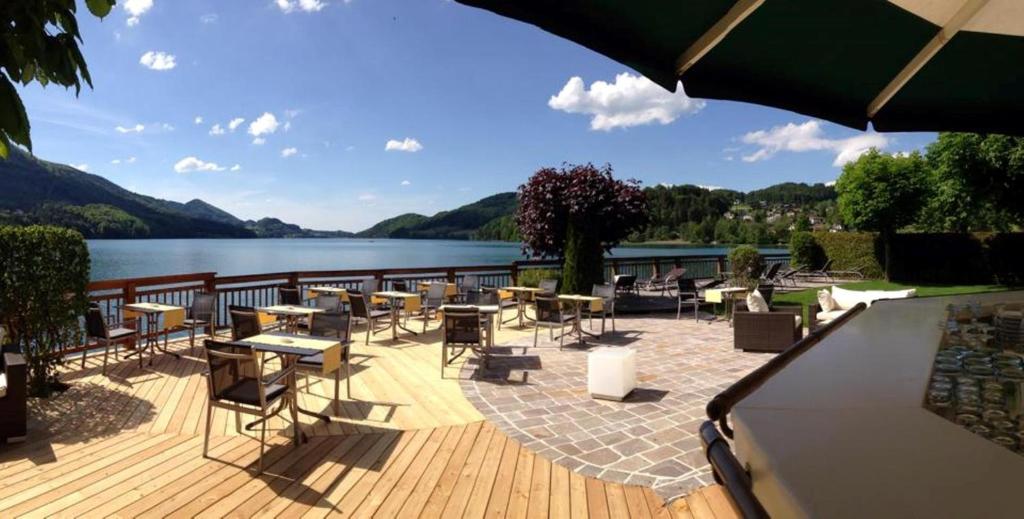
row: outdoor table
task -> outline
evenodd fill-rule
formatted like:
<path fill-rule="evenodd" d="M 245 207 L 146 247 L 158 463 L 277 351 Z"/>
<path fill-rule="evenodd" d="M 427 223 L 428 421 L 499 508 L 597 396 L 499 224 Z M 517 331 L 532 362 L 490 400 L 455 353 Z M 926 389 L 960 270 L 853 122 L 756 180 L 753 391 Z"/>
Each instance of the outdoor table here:
<path fill-rule="evenodd" d="M 584 304 L 589 304 L 591 311 L 600 311 L 603 307 L 603 298 L 597 296 L 577 295 L 559 295 L 557 299 L 561 302 L 565 302 L 574 305 L 575 317 L 572 327 L 569 332 L 571 336 L 574 332 L 577 336 L 579 345 L 585 345 L 584 334 L 596 338 L 600 336 L 599 334 L 594 334 L 583 330 L 582 325 L 582 308 Z"/>
<path fill-rule="evenodd" d="M 974 301 L 988 304 L 1005 301 L 1024 301 L 1024 292 L 1001 293 L 877 302 L 807 351 L 735 406 L 730 416 L 735 432 L 735 450 L 742 465 L 750 470 L 753 492 L 771 517 L 1020 517 L 1020 483 L 1024 473 L 1024 457 L 922 407 L 935 356 L 943 333 L 947 304 Z"/>
<path fill-rule="evenodd" d="M 731 327 L 733 313 L 735 309 L 735 299 L 738 297 L 745 297 L 749 290 L 748 288 L 740 287 L 724 287 L 726 288 L 707 289 L 705 292 L 705 300 L 710 303 L 724 303 L 726 319 Z"/>
<path fill-rule="evenodd" d="M 317 308 L 293 305 L 276 305 L 272 306 L 258 308 L 258 311 L 266 314 L 285 317 L 286 321 L 285 331 L 289 333 L 297 333 L 300 318 L 305 317 L 309 317 L 314 313 L 322 312 L 325 310 Z"/>
<path fill-rule="evenodd" d="M 445 298 L 450 300 L 458 296 L 458 286 L 454 283 L 446 283 Z M 427 292 L 431 283 L 429 282 L 418 282 L 417 285 L 417 289 L 422 293 Z"/>
<path fill-rule="evenodd" d="M 141 355 L 146 348 L 150 349 L 151 356 L 149 362 L 151 366 L 153 361 L 152 357 L 158 349 L 166 354 L 172 355 L 176 358 L 180 358 L 179 354 L 167 350 L 169 339 L 169 330 L 181 326 L 184 322 L 186 313 L 183 307 L 154 303 L 130 303 L 122 307 L 126 319 L 135 318 L 142 314 L 145 318 L 146 328 L 145 341 L 143 345 L 135 351 L 127 354 L 126 358 L 135 355 Z M 164 347 L 160 347 L 159 336 L 162 331 L 164 336 Z M 160 315 L 164 316 L 162 329 L 160 327 Z"/>
<path fill-rule="evenodd" d="M 374 296 L 386 299 L 389 303 L 391 325 L 393 340 L 398 340 L 398 329 L 400 328 L 414 335 L 418 335 L 418 333 L 400 324 L 399 320 L 400 314 L 403 309 L 408 313 L 417 311 L 422 307 L 422 303 L 420 294 L 407 292 L 391 291 L 381 291 L 371 294 Z M 403 305 L 398 304 L 399 299 L 403 301 Z"/>
<path fill-rule="evenodd" d="M 322 353 L 324 358 L 322 374 L 329 374 L 341 368 L 343 346 L 339 340 L 284 333 L 267 333 L 232 342 L 233 344 L 249 347 L 255 352 L 264 353 L 275 353 L 281 356 L 282 368 L 293 367 L 299 358 Z M 296 376 L 294 374 L 288 378 L 288 384 L 296 398 L 289 405 L 294 405 L 297 412 L 322 420 L 327 423 L 331 421 L 327 415 L 303 409 L 298 405 Z M 261 419 L 246 425 L 246 429 L 250 430 L 264 420 Z M 302 433 L 304 440 L 306 435 Z"/>
<path fill-rule="evenodd" d="M 307 288 L 307 295 L 310 299 L 314 299 L 319 294 L 337 295 L 344 302 L 348 302 L 348 290 L 344 288 L 324 286 L 316 286 Z"/>
<path fill-rule="evenodd" d="M 520 328 L 524 326 L 524 318 L 533 321 L 526 313 L 527 304 L 531 301 L 535 294 L 544 292 L 542 289 L 534 287 L 516 286 L 509 286 L 501 288 L 504 291 L 511 292 L 515 295 L 517 304 L 517 313 L 515 317 L 503 322 L 504 323 L 509 322 L 514 320 L 518 320 Z"/>
<path fill-rule="evenodd" d="M 500 305 L 442 305 L 438 310 L 443 313 L 448 306 L 456 306 L 462 308 L 470 307 L 475 308 L 483 315 L 487 317 L 487 345 L 489 348 L 494 346 L 494 342 L 493 338 L 495 326 L 494 323 L 495 318 L 500 314 Z"/>

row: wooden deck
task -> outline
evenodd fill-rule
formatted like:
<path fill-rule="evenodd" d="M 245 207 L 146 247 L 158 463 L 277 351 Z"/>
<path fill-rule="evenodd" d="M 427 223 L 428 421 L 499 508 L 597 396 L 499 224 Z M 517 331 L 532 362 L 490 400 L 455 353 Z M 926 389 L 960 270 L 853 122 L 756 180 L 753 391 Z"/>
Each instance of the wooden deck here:
<path fill-rule="evenodd" d="M 269 516 L 282 517 L 369 516 L 382 517 L 736 517 L 728 498 L 714 486 L 667 505 L 649 489 L 603 482 L 576 474 L 531 452 L 484 420 L 460 393 L 454 366 L 441 379 L 438 334 L 435 328 L 425 336 L 393 342 L 381 335 L 369 346 L 355 344 L 352 397 L 344 402 L 341 418 L 329 425 L 316 424 L 307 416 L 300 420 L 311 440 L 296 448 L 286 436 L 291 424 L 283 419 L 274 420 L 263 476 L 253 477 L 251 469 L 260 447 L 250 432 L 238 432 L 231 412 L 215 411 L 210 460 L 202 457 L 206 393 L 199 350 L 189 350 L 185 341 L 171 344 L 183 357 L 159 356 L 153 366 L 140 370 L 137 362 L 123 360 L 108 367 L 108 377 L 99 373 L 99 359 L 90 357 L 84 370 L 78 358 L 67 365 L 62 378 L 73 386 L 60 397 L 31 403 L 30 441 L 0 448 L 0 517 Z M 311 394 L 300 392 L 302 407 L 329 412 L 333 380 L 309 377 Z M 499 341 L 521 332 L 504 330 Z"/>

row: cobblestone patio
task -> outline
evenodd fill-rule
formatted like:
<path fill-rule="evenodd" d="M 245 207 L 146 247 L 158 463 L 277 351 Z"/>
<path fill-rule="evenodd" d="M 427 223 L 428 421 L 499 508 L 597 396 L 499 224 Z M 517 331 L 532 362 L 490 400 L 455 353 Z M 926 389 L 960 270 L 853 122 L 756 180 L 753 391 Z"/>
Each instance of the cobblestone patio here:
<path fill-rule="evenodd" d="M 463 367 L 461 386 L 468 400 L 506 433 L 547 458 L 580 473 L 610 481 L 653 487 L 666 500 L 687 494 L 692 489 L 713 483 L 697 434 L 699 424 L 705 419 L 704 407 L 711 397 L 771 357 L 765 354 L 735 352 L 732 347 L 732 330 L 724 322 L 697 322 L 658 316 L 618 318 L 616 334 L 608 333 L 601 339 L 590 339 L 589 346 L 631 347 L 637 350 L 638 387 L 624 403 L 591 399 L 586 391 L 587 347 L 579 348 L 566 337 L 566 348 L 560 352 L 557 342 L 551 343 L 544 328 L 537 348 L 532 348 L 532 335 L 499 345 L 500 356 L 492 357 L 490 368 L 484 371 L 472 360 Z"/>

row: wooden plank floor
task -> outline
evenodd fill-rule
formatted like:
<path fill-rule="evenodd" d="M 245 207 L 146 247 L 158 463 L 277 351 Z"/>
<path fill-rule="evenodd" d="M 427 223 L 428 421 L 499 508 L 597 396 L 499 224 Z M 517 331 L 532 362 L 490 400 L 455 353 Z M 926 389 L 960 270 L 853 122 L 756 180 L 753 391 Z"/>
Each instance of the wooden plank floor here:
<path fill-rule="evenodd" d="M 157 356 L 153 366 L 140 370 L 137 362 L 121 361 L 108 366 L 108 377 L 99 374 L 99 359 L 90 357 L 82 370 L 78 359 L 66 366 L 62 377 L 73 388 L 54 399 L 31 402 L 30 440 L 25 443 L 0 447 L 0 517 L 324 517 L 328 516 L 391 517 L 737 517 L 726 495 L 713 486 L 667 505 L 652 490 L 586 478 L 534 454 L 484 420 L 462 396 L 452 367 L 441 377 L 437 331 L 415 339 L 397 342 L 381 339 L 368 346 L 356 345 L 353 398 L 345 400 L 340 421 L 326 426 L 302 419 L 309 441 L 296 448 L 287 437 L 291 424 L 282 419 L 272 423 L 262 476 L 253 476 L 252 468 L 259 454 L 259 442 L 248 433 L 238 433 L 232 414 L 216 410 L 209 459 L 202 457 L 206 397 L 200 353 L 181 342 L 171 345 L 184 357 Z M 301 393 L 303 407 L 328 410 L 333 381 L 310 377 L 311 395 Z"/>

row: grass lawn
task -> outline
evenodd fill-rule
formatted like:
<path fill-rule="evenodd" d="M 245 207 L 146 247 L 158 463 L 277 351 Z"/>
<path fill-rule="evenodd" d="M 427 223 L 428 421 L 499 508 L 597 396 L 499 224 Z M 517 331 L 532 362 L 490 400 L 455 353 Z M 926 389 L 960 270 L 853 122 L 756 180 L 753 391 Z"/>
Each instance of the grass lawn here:
<path fill-rule="evenodd" d="M 929 297 L 997 292 L 1010 290 L 1014 288 L 1002 285 L 916 285 L 895 283 L 879 280 L 871 280 L 838 284 L 843 288 L 853 290 L 898 290 L 910 288 L 917 288 L 917 297 Z M 817 302 L 817 292 L 820 288 L 784 293 L 778 293 L 773 296 L 773 302 L 800 303 L 804 306 L 804 316 L 805 322 L 809 322 L 807 313 L 809 306 Z"/>

